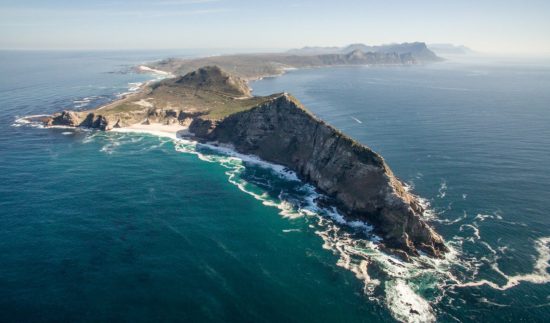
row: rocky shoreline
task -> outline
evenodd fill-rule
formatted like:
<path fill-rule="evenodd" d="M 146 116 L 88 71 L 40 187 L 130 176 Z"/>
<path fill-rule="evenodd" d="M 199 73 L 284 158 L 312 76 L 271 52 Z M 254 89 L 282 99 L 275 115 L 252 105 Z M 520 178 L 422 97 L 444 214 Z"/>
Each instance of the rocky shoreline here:
<path fill-rule="evenodd" d="M 382 157 L 314 116 L 290 95 L 284 93 L 257 107 L 229 116 L 223 120 L 215 121 L 198 117 L 190 124 L 189 131 L 200 141 L 218 142 L 232 145 L 237 152 L 254 155 L 264 160 L 284 166 L 295 172 L 304 181 L 312 184 L 335 203 L 338 209 L 349 218 L 366 221 L 374 225 L 375 229 L 384 239 L 388 247 L 400 249 L 411 255 L 417 255 L 422 251 L 432 256 L 441 257 L 447 249 L 442 238 L 421 218 L 424 210 L 418 198 L 406 190 L 401 182 L 395 177 Z"/>

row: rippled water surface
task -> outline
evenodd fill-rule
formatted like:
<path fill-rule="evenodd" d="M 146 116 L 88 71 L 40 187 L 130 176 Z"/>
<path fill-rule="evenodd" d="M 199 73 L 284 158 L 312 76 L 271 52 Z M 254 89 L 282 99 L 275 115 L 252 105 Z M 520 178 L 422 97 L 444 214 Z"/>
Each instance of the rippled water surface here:
<path fill-rule="evenodd" d="M 548 272 L 550 223 L 547 213 L 550 208 L 550 69 L 545 62 L 529 64 L 488 61 L 477 63 L 446 63 L 422 67 L 346 68 L 302 70 L 252 83 L 256 94 L 290 91 L 317 115 L 382 154 L 397 175 L 432 205 L 431 222 L 454 250 L 445 260 L 434 261 L 424 256 L 408 264 L 378 251 L 378 238 L 371 233 L 368 224 L 346 222 L 333 210 L 316 206 L 314 190 L 279 167 L 212 147 L 145 134 L 111 133 L 65 129 L 42 129 L 16 121 L 21 116 L 48 113 L 68 108 L 87 109 L 108 101 L 155 76 L 131 73 L 130 66 L 173 53 L 92 52 L 0 52 L 0 114 L 0 321 L 104 320 L 156 321 L 160 320 L 217 321 L 408 321 L 515 321 L 521 318 L 539 322 L 550 318 L 550 276 Z"/>

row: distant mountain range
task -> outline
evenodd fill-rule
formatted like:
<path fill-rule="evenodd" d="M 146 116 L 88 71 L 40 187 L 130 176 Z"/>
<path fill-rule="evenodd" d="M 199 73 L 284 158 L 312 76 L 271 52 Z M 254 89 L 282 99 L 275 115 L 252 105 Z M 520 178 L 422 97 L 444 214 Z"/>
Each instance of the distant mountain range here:
<path fill-rule="evenodd" d="M 334 66 L 363 65 L 409 65 L 429 63 L 442 60 L 422 42 L 393 44 L 378 46 L 370 46 L 362 44 L 353 44 L 343 47 L 307 47 L 300 49 L 295 49 L 282 53 L 236 54 L 188 59 L 184 58 L 172 58 L 149 64 L 148 68 L 171 73 L 175 75 L 182 75 L 198 69 L 204 66 L 217 66 L 231 73 L 247 80 L 282 74 L 288 69 Z"/>
<path fill-rule="evenodd" d="M 410 43 L 391 44 L 372 46 L 359 43 L 349 45 L 342 47 L 306 47 L 298 49 L 292 49 L 286 52 L 289 54 L 298 55 L 315 55 L 338 54 L 348 54 L 355 51 L 360 51 L 366 53 L 393 54 L 404 55 L 409 55 L 418 62 L 431 62 L 441 60 L 424 42 L 414 42 Z"/>

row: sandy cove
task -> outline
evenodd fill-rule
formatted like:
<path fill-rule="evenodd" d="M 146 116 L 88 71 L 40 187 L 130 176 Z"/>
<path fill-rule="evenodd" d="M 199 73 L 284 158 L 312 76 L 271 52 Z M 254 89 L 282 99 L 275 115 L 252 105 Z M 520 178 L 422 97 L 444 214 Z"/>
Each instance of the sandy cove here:
<path fill-rule="evenodd" d="M 139 123 L 130 126 L 118 128 L 114 128 L 108 131 L 126 133 L 145 133 L 155 135 L 161 137 L 165 137 L 175 139 L 180 138 L 189 134 L 188 130 L 188 126 L 178 124 L 174 124 L 168 125 L 159 123 L 143 124 Z"/>

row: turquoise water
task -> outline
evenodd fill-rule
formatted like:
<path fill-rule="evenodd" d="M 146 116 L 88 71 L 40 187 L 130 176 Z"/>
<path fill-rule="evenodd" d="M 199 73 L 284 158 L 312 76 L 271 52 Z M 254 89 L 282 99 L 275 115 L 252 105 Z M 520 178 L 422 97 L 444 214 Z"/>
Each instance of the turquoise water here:
<path fill-rule="evenodd" d="M 548 253 L 550 194 L 550 104 L 550 69 L 548 64 L 476 63 L 448 63 L 412 68 L 342 68 L 293 71 L 284 76 L 252 83 L 256 94 L 290 91 L 316 114 L 382 154 L 396 174 L 432 205 L 432 223 L 454 249 L 447 260 L 435 262 L 425 258 L 406 265 L 378 251 L 375 238 L 364 225 L 339 223 L 338 215 L 311 204 L 312 189 L 276 168 L 246 159 L 242 160 L 193 143 L 148 135 L 38 128 L 15 121 L 21 116 L 48 113 L 66 108 L 90 108 L 113 99 L 130 88 L 155 76 L 131 73 L 129 66 L 174 54 L 149 52 L 1 52 L 0 109 L 0 321 L 261 321 L 321 321 L 360 322 L 406 320 L 471 321 L 545 321 L 550 317 Z"/>

